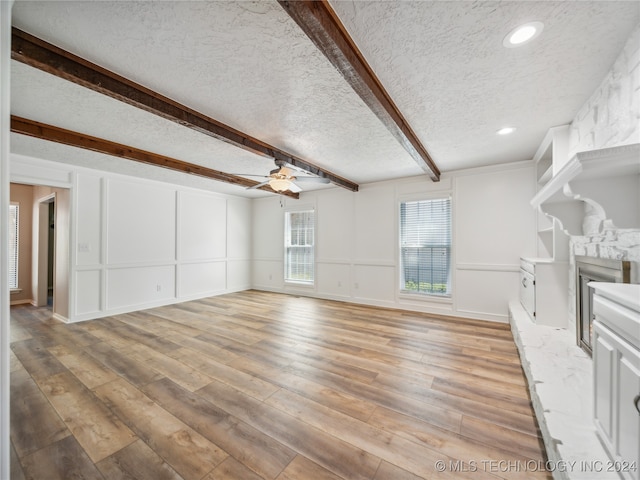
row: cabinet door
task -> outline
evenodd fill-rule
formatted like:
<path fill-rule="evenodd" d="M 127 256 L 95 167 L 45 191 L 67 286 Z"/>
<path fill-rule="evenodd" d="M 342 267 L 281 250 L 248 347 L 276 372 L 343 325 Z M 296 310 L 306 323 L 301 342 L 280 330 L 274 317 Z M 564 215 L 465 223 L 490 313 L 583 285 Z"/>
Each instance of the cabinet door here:
<path fill-rule="evenodd" d="M 534 322 L 535 320 L 536 313 L 535 298 L 535 287 L 534 282 L 535 276 L 521 267 L 520 274 L 520 299 L 521 303 Z"/>
<path fill-rule="evenodd" d="M 618 346 L 619 359 L 617 383 L 617 411 L 618 415 L 617 422 L 616 454 L 622 459 L 629 462 L 640 462 L 640 412 L 636 409 L 635 400 L 640 393 L 640 353 L 627 344 L 623 343 Z M 639 469 L 625 473 L 625 478 L 640 479 L 640 466 L 635 466 Z"/>
<path fill-rule="evenodd" d="M 593 346 L 594 366 L 594 385 L 595 395 L 594 399 L 595 415 L 595 421 L 603 441 L 607 446 L 609 451 L 613 453 L 613 420 L 612 416 L 614 401 L 613 395 L 612 380 L 614 377 L 614 367 L 616 354 L 614 346 L 614 342 L 606 328 L 601 326 L 599 322 L 595 321 L 593 325 L 594 330 L 593 332 L 594 342 Z"/>

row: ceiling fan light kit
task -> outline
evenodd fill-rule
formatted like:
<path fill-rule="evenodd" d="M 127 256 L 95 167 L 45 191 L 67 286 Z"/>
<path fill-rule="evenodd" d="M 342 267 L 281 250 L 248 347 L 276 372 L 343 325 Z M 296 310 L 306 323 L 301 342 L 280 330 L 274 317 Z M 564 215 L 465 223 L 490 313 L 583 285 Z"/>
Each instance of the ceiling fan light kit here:
<path fill-rule="evenodd" d="M 294 182 L 317 183 L 326 184 L 331 183 L 330 179 L 324 176 L 295 176 L 295 170 L 287 166 L 285 162 L 277 160 L 275 161 L 277 168 L 271 171 L 269 175 L 264 177 L 268 179 L 261 183 L 248 188 L 253 189 L 268 185 L 271 189 L 277 193 L 289 192 L 298 193 L 303 190 Z M 236 174 L 243 176 L 257 176 L 252 174 Z"/>
<path fill-rule="evenodd" d="M 291 181 L 289 179 L 275 178 L 271 178 L 268 183 L 271 188 L 275 191 L 277 192 L 281 192 L 285 191 L 289 189 L 291 185 Z"/>

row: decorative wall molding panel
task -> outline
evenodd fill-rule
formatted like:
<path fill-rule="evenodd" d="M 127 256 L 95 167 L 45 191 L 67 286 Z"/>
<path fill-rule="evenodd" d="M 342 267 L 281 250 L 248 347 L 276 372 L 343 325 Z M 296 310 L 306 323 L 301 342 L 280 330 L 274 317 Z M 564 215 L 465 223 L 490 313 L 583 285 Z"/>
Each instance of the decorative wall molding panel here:
<path fill-rule="evenodd" d="M 12 179 L 40 185 L 60 184 L 62 179 L 68 179 L 68 186 L 71 190 L 71 220 L 69 293 L 70 311 L 67 321 L 73 322 L 250 288 L 251 260 L 251 200 L 142 179 L 19 156 L 12 157 Z"/>

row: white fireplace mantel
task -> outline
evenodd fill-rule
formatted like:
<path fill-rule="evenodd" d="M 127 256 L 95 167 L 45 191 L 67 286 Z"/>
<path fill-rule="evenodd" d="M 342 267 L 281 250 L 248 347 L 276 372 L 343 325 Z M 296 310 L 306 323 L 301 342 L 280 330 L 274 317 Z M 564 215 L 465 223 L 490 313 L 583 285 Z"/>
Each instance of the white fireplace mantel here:
<path fill-rule="evenodd" d="M 531 205 L 559 221 L 564 232 L 569 235 L 578 235 L 600 233 L 606 228 L 640 228 L 640 143 L 578 153 L 557 172 L 539 191 L 531 201 Z M 587 221 L 583 222 L 585 215 L 585 204 L 589 205 L 593 213 Z"/>

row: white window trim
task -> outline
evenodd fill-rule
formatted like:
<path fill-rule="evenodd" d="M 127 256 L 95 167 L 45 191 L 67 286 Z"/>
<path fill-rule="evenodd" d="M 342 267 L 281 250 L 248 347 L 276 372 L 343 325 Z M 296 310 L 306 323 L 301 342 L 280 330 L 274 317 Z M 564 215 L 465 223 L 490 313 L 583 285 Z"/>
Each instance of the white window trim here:
<path fill-rule="evenodd" d="M 313 248 L 313 280 L 308 282 L 306 281 L 286 279 L 287 267 L 287 247 L 286 242 L 283 242 L 283 280 L 285 285 L 293 286 L 301 288 L 305 288 L 314 289 L 316 284 L 317 268 L 317 227 L 318 229 L 317 212 L 314 205 L 297 205 L 294 207 L 286 208 L 284 212 L 284 234 L 286 239 L 286 224 L 287 226 L 286 217 L 289 213 L 313 212 L 314 235 Z"/>
<path fill-rule="evenodd" d="M 406 194 L 397 196 L 397 203 L 395 212 L 396 216 L 396 257 L 397 261 L 396 278 L 396 299 L 401 300 L 447 304 L 454 304 L 455 266 L 455 222 L 454 220 L 455 210 L 453 190 L 447 189 L 438 191 Z M 434 200 L 443 198 L 449 198 L 451 203 L 451 208 L 450 217 L 451 221 L 450 228 L 451 241 L 449 254 L 450 258 L 450 292 L 445 295 L 440 295 L 423 292 L 412 292 L 402 289 L 402 280 L 403 278 L 401 256 L 401 207 L 402 203 Z"/>

